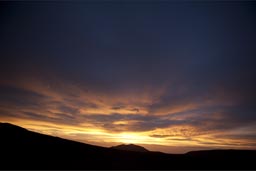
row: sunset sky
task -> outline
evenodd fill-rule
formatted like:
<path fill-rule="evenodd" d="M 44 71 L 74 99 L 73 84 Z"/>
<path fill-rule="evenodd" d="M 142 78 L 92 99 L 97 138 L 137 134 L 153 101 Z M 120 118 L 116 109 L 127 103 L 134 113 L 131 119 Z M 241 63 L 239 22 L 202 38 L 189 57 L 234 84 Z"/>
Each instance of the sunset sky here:
<path fill-rule="evenodd" d="M 213 2 L 137 1 L 93 1 L 56 2 L 0 2 L 0 122 L 8 122 L 19 125 L 34 131 L 106 147 L 123 143 L 131 143 L 142 145 L 150 150 L 161 151 L 171 153 L 183 153 L 191 150 L 228 148 L 241 149 L 256 149 L 256 8 L 256 2 Z"/>

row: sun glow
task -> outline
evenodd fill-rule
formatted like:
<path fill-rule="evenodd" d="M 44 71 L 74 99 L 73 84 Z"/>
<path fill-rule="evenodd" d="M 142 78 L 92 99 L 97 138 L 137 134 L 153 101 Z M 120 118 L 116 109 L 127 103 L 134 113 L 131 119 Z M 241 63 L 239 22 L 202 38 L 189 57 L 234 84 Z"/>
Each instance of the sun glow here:
<path fill-rule="evenodd" d="M 119 142 L 127 144 L 149 144 L 156 143 L 157 139 L 155 138 L 150 137 L 147 135 L 137 133 L 123 132 L 124 133 L 117 134 L 114 140 L 117 142 Z M 161 144 L 165 142 L 157 142 Z M 160 141 L 162 141 L 161 139 Z"/>
<path fill-rule="evenodd" d="M 124 133 L 125 134 L 120 134 L 118 138 L 120 142 L 125 143 L 138 143 L 141 139 L 141 137 L 137 135 Z"/>
<path fill-rule="evenodd" d="M 216 138 L 216 135 L 221 134 L 217 132 L 214 134 L 204 135 L 196 135 L 196 130 L 189 126 L 164 128 L 159 128 L 155 130 L 142 132 L 130 132 L 126 131 L 118 132 L 113 132 L 102 129 L 99 127 L 95 127 L 87 123 L 85 123 L 78 125 L 74 125 L 56 124 L 48 122 L 42 121 L 31 120 L 23 119 L 14 119 L 6 117 L 0 121 L 3 122 L 9 122 L 23 127 L 33 131 L 41 133 L 64 138 L 96 145 L 98 144 L 102 146 L 109 146 L 116 145 L 121 143 L 128 144 L 155 145 L 165 146 L 167 151 L 169 146 L 177 147 L 181 148 L 186 147 L 208 147 L 208 143 L 212 145 L 212 147 L 219 148 L 229 147 L 236 148 L 242 147 L 245 148 L 250 148 L 248 141 L 238 140 L 234 140 L 226 138 Z M 116 121 L 113 125 L 125 125 L 130 123 L 130 121 Z"/>

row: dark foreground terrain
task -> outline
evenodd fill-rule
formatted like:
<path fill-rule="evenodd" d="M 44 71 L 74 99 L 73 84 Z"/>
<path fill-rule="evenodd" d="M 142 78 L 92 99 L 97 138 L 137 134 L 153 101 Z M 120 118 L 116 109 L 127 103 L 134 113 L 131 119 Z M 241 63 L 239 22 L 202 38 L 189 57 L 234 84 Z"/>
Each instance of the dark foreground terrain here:
<path fill-rule="evenodd" d="M 143 152 L 149 152 L 149 150 L 148 150 L 143 147 L 132 144 L 127 144 L 129 145 L 121 144 L 123 145 L 119 145 L 111 147 L 113 149 L 123 150 L 128 151 Z"/>
<path fill-rule="evenodd" d="M 32 132 L 17 126 L 6 123 L 0 123 L 0 164 L 0 169 L 256 169 L 256 151 L 250 150 L 220 150 L 198 151 L 191 152 L 184 154 L 168 154 L 157 152 L 149 152 L 151 151 L 142 152 L 119 150 L 115 148 L 106 148 L 77 142 Z"/>

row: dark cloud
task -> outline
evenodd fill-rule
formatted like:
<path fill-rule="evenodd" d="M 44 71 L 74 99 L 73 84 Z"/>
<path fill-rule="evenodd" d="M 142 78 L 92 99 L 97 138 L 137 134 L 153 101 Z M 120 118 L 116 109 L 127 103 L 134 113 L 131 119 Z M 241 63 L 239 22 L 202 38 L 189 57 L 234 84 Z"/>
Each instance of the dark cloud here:
<path fill-rule="evenodd" d="M 31 106 L 32 107 L 40 107 L 40 103 L 38 102 L 45 100 L 49 100 L 52 98 L 33 91 L 23 89 L 18 87 L 6 86 L 2 86 L 1 84 L 0 89 L 0 95 L 1 93 L 0 99 L 1 105 L 7 104 L 12 105 L 23 107 Z"/>
<path fill-rule="evenodd" d="M 115 106 L 111 108 L 114 110 L 119 110 L 126 107 L 122 106 Z"/>
<path fill-rule="evenodd" d="M 255 146 L 256 144 L 256 139 L 255 132 L 248 134 L 242 134 L 244 135 L 238 134 L 233 133 L 235 134 L 229 134 L 219 135 L 218 139 L 219 138 L 227 138 L 237 140 L 241 140 L 241 139 L 243 140 L 250 141 L 252 144 L 253 142 Z"/>
<path fill-rule="evenodd" d="M 78 109 L 76 108 L 63 105 L 60 105 L 58 108 L 59 110 L 65 113 L 74 114 L 74 115 L 78 113 L 79 113 Z"/>
<path fill-rule="evenodd" d="M 160 138 L 164 138 L 169 137 L 174 135 L 161 135 L 153 134 L 149 136 L 152 136 L 150 137 Z"/>
<path fill-rule="evenodd" d="M 131 111 L 139 112 L 140 110 L 138 108 L 135 108 L 131 109 Z"/>
<path fill-rule="evenodd" d="M 33 112 L 21 112 L 19 118 L 25 119 L 39 121 L 43 121 L 58 124 L 71 125 L 76 126 L 80 126 L 78 125 L 84 122 L 75 115 L 72 115 L 64 113 L 49 113 L 51 112 L 46 113 L 42 113 L 38 112 L 39 113 Z"/>

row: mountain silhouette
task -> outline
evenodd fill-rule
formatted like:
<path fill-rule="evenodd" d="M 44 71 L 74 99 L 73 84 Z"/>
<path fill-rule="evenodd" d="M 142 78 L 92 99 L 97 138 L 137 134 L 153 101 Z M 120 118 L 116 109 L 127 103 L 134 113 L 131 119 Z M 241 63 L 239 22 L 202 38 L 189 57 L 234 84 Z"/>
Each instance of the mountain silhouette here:
<path fill-rule="evenodd" d="M 124 144 L 120 144 L 122 145 L 119 145 L 111 147 L 111 148 L 121 150 L 129 151 L 144 152 L 148 152 L 150 151 L 145 148 L 137 145 L 131 144 L 126 144 L 128 145 Z"/>
<path fill-rule="evenodd" d="M 73 141 L 34 132 L 28 130 L 8 123 L 0 123 L 0 169 L 64 169 L 93 169 L 98 170 L 102 169 L 106 170 L 111 169 L 134 169 L 132 170 L 149 169 L 256 169 L 255 161 L 256 157 L 256 150 L 217 150 L 195 151 L 184 154 L 169 154 L 157 152 L 142 152 L 122 150 L 114 148 L 107 148 Z"/>

